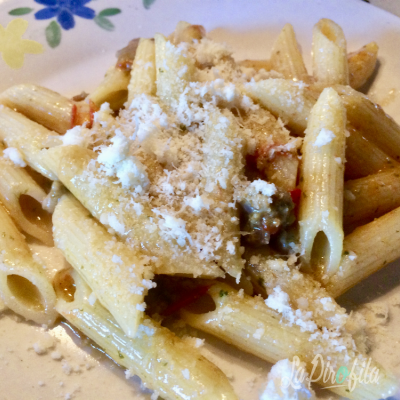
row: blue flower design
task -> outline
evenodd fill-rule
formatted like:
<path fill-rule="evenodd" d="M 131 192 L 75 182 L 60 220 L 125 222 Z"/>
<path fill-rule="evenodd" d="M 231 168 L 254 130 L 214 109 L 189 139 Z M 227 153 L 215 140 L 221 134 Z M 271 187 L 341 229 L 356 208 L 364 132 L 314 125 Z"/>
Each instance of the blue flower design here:
<path fill-rule="evenodd" d="M 94 19 L 95 15 L 95 11 L 92 9 L 85 6 L 88 3 L 93 0 L 34 0 L 36 3 L 47 6 L 35 13 L 35 18 L 38 20 L 43 20 L 57 17 L 57 20 L 64 30 L 68 30 L 74 27 L 75 25 L 74 15 L 87 19 Z"/>

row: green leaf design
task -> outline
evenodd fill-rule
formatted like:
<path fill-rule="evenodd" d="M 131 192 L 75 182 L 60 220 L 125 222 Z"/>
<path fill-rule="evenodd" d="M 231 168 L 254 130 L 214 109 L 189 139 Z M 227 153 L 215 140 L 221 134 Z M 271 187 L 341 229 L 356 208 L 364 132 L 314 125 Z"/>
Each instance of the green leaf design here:
<path fill-rule="evenodd" d="M 107 18 L 103 16 L 97 15 L 94 19 L 95 23 L 100 27 L 105 30 L 110 31 L 114 30 L 115 27 L 113 23 Z"/>
<path fill-rule="evenodd" d="M 53 48 L 57 47 L 60 44 L 61 40 L 61 30 L 60 26 L 56 21 L 52 21 L 47 27 L 45 31 L 47 41 L 50 47 Z"/>
<path fill-rule="evenodd" d="M 22 8 L 17 8 L 10 11 L 9 10 L 9 15 L 15 16 L 19 16 L 28 14 L 33 11 L 33 9 L 28 7 L 20 7 Z"/>
<path fill-rule="evenodd" d="M 149 9 L 151 6 L 155 1 L 156 0 L 143 0 L 143 5 L 145 9 Z"/>
<path fill-rule="evenodd" d="M 101 17 L 113 16 L 121 13 L 121 10 L 118 8 L 108 8 L 103 10 L 98 14 L 100 18 Z"/>

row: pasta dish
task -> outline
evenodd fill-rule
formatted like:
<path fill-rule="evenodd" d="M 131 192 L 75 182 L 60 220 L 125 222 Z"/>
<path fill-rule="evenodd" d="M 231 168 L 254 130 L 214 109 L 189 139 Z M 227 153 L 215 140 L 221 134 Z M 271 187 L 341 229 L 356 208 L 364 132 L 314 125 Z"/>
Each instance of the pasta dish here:
<path fill-rule="evenodd" d="M 203 27 L 180 21 L 172 34 L 135 39 L 117 53 L 117 62 L 108 69 L 102 82 L 91 94 L 83 93 L 71 99 L 43 87 L 30 84 L 12 86 L 0 95 L 0 310 L 9 309 L 31 321 L 51 327 L 61 318 L 77 328 L 127 371 L 128 376 L 137 375 L 154 393 L 152 398 L 229 400 L 238 399 L 226 375 L 200 353 L 201 339 L 187 340 L 185 326 L 203 331 L 275 365 L 260 399 L 316 399 L 310 381 L 343 397 L 362 400 L 388 398 L 398 391 L 398 378 L 368 357 L 364 317 L 357 313 L 348 314 L 334 299 L 400 256 L 400 195 L 392 191 L 400 182 L 400 127 L 360 90 L 375 70 L 379 46 L 373 42 L 350 54 L 341 27 L 329 19 L 321 19 L 313 28 L 313 75 L 306 70 L 292 25 L 286 24 L 273 45 L 270 60 L 235 60 L 229 48 L 208 38 Z M 66 260 L 65 267 L 50 271 L 28 246 L 37 242 L 59 251 Z"/>

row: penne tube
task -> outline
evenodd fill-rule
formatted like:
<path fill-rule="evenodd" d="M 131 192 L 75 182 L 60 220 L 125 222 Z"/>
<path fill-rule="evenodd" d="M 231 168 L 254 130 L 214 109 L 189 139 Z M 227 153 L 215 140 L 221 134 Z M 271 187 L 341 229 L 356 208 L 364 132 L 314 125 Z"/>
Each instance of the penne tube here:
<path fill-rule="evenodd" d="M 346 45 L 346 40 L 342 28 L 331 20 L 327 19 L 322 19 L 314 26 L 313 33 L 313 41 L 312 45 L 313 59 L 313 74 L 315 81 L 315 86 L 320 89 L 337 84 L 344 85 L 349 85 L 349 74 Z"/>
<path fill-rule="evenodd" d="M 154 40 L 150 39 L 140 39 L 134 62 L 132 66 L 130 81 L 128 87 L 128 104 L 132 101 L 135 96 L 142 94 L 151 95 L 156 95 L 156 83 L 155 48 Z"/>
<path fill-rule="evenodd" d="M 161 34 L 155 34 L 155 41 L 156 72 L 157 84 L 157 95 L 166 105 L 173 106 L 171 105 L 177 106 L 179 97 L 184 90 L 191 79 L 194 71 L 194 60 L 186 54 L 184 50 L 174 45 Z"/>
<path fill-rule="evenodd" d="M 398 167 L 400 165 L 396 160 L 389 156 L 372 142 L 364 137 L 361 131 L 347 124 L 347 128 L 349 135 L 346 139 L 346 154 L 345 175 L 345 179 L 356 179 L 365 177 L 371 174 L 375 174 L 383 170 Z"/>
<path fill-rule="evenodd" d="M 344 293 L 361 281 L 393 261 L 400 257 L 400 207 L 369 223 L 356 229 L 350 234 L 345 237 L 343 245 L 343 254 L 339 270 L 330 280 L 326 285 L 327 290 L 333 297 L 337 297 Z"/>
<path fill-rule="evenodd" d="M 136 203 L 130 191 L 123 188 L 110 177 L 98 171 L 96 167 L 91 169 L 92 162 L 95 158 L 95 153 L 91 151 L 78 146 L 58 146 L 45 151 L 46 162 L 59 179 L 71 192 L 90 212 L 99 221 L 132 247 L 136 249 L 145 255 L 157 258 L 154 264 L 154 272 L 160 274 L 180 274 L 206 277 L 211 278 L 224 276 L 223 272 L 215 262 L 202 260 L 194 250 L 182 252 L 177 258 L 176 252 L 181 248 L 162 234 L 158 224 L 159 218 L 151 209 L 148 203 Z"/>
<path fill-rule="evenodd" d="M 344 186 L 344 210 L 343 219 L 345 226 L 353 226 L 363 221 L 371 222 L 372 220 L 385 214 L 400 206 L 400 166 L 392 169 L 388 169 L 379 173 L 355 180 L 347 181 Z"/>
<path fill-rule="evenodd" d="M 161 326 L 150 318 L 146 318 L 139 327 L 139 331 L 135 338 L 130 339 L 126 337 L 118 325 L 106 309 L 97 302 L 92 306 L 89 304 L 90 290 L 80 278 L 75 271 L 72 275 L 76 288 L 73 299 L 74 301 L 59 299 L 57 303 L 57 310 L 72 324 L 90 338 L 108 354 L 116 362 L 127 369 L 131 375 L 138 375 L 143 381 L 147 387 L 155 391 L 166 400 L 184 400 L 195 397 L 207 400 L 238 400 L 226 376 L 213 364 L 202 356 L 197 349 L 190 347 L 166 328 Z"/>
<path fill-rule="evenodd" d="M 344 366 L 350 371 L 354 365 L 354 374 L 358 375 L 364 369 L 361 365 L 367 358 L 354 349 L 348 334 L 344 333 L 335 335 L 336 345 L 331 344 L 332 339 L 324 339 L 323 327 L 317 328 L 312 333 L 301 328 L 295 323 L 284 323 L 285 319 L 282 315 L 282 311 L 278 312 L 268 307 L 260 297 L 251 297 L 243 293 L 238 292 L 224 284 L 216 284 L 210 288 L 208 292 L 212 297 L 215 303 L 216 309 L 204 314 L 193 314 L 187 311 L 181 311 L 181 317 L 186 323 L 193 327 L 211 334 L 249 353 L 257 356 L 267 361 L 274 363 L 280 360 L 298 356 L 306 365 L 307 370 L 318 384 L 340 395 L 356 400 L 377 400 L 394 394 L 398 388 L 398 380 L 371 360 L 370 365 L 370 371 L 375 367 L 379 376 L 378 384 L 366 380 L 360 384 L 355 377 L 356 384 L 352 390 L 347 389 L 354 383 L 352 377 L 344 379 L 343 386 L 332 384 L 331 380 L 323 378 L 320 365 L 314 360 L 325 356 L 333 368 Z M 284 304 L 281 309 L 287 311 L 292 306 Z M 345 351 L 339 343 L 348 343 Z M 368 378 L 372 379 L 375 373 L 369 373 Z"/>
<path fill-rule="evenodd" d="M 388 116 L 380 106 L 374 103 L 365 95 L 347 86 L 336 86 L 335 89 L 341 95 L 343 103 L 346 108 L 348 121 L 357 129 L 359 130 L 364 137 L 373 143 L 388 155 L 397 161 L 400 161 L 400 126 L 389 116 Z"/>
<path fill-rule="evenodd" d="M 270 258 L 264 255 L 252 255 L 247 262 L 246 270 L 257 288 L 257 292 L 261 294 L 264 298 L 274 294 L 274 289 L 279 286 L 280 289 L 288 295 L 291 303 L 301 307 L 302 311 L 307 312 L 311 311 L 313 316 L 313 321 L 319 326 L 324 326 L 328 329 L 336 329 L 336 325 L 338 320 L 346 321 L 346 310 L 338 305 L 325 288 L 311 275 L 302 273 L 293 265 L 287 260 L 276 258 Z M 329 303 L 328 307 L 323 306 L 327 303 Z M 251 250 L 256 254 L 256 250 Z M 322 302 L 321 303 L 321 299 L 326 299 Z"/>
<path fill-rule="evenodd" d="M 284 123 L 296 134 L 303 136 L 307 125 L 307 121 L 312 108 L 315 103 L 315 99 L 304 90 L 304 84 L 282 79 L 268 79 L 263 81 L 247 83 L 244 87 L 245 93 L 255 101 L 259 103 L 276 116 L 281 118 Z"/>
<path fill-rule="evenodd" d="M 12 162 L 7 160 L 1 156 L 4 148 L 0 143 L 0 200 L 8 211 L 13 220 L 21 230 L 48 245 L 52 245 L 53 242 L 50 225 L 45 222 L 49 219 L 41 208 L 41 204 L 47 195 L 44 191 L 23 168 L 15 166 Z M 21 205 L 25 206 L 22 209 Z"/>
<path fill-rule="evenodd" d="M 23 115 L 3 106 L 0 110 L 0 139 L 9 147 L 15 147 L 22 153 L 27 164 L 39 173 L 52 180 L 57 180 L 57 178 L 46 166 L 46 162 L 40 150 L 46 148 L 51 137 L 57 134 L 34 122 Z"/>
<path fill-rule="evenodd" d="M 74 102 L 58 93 L 43 87 L 31 84 L 22 84 L 10 88 L 0 94 L 0 103 L 14 110 L 23 114 L 27 117 L 53 131 L 63 134 L 74 126 Z"/>
<path fill-rule="evenodd" d="M 375 69 L 377 61 L 378 50 L 378 46 L 374 41 L 362 47 L 360 50 L 348 54 L 349 79 L 349 83 L 352 88 L 357 89 L 363 86 L 373 73 Z"/>
<path fill-rule="evenodd" d="M 63 253 L 67 260 L 79 273 L 92 290 L 97 299 L 109 310 L 128 337 L 134 337 L 143 315 L 144 307 L 144 298 L 148 288 L 152 288 L 152 282 L 143 278 L 153 277 L 145 261 L 135 252 L 122 243 L 118 241 L 99 224 L 90 214 L 72 195 L 68 194 L 62 197 L 53 214 L 53 226 L 55 244 Z"/>
<path fill-rule="evenodd" d="M 43 267 L 34 259 L 24 238 L 12 221 L 4 207 L 0 203 L 0 295 L 5 305 L 13 311 L 27 319 L 40 324 L 52 325 L 55 321 L 57 317 L 57 313 L 55 309 L 56 296 L 53 288 L 47 277 Z"/>
<path fill-rule="evenodd" d="M 302 149 L 303 155 L 301 169 L 301 184 L 302 194 L 299 211 L 300 241 L 304 262 L 323 275 L 331 275 L 338 270 L 342 253 L 343 237 L 342 219 L 343 215 L 343 193 L 346 114 L 339 95 L 332 88 L 328 88 L 323 91 L 311 112 Z"/>
<path fill-rule="evenodd" d="M 128 87 L 130 80 L 130 70 L 123 69 L 113 66 L 108 69 L 103 80 L 95 90 L 88 96 L 88 100 L 93 102 L 98 109 L 104 103 L 109 103 L 111 109 L 116 111 L 122 108 L 128 97 Z"/>
<path fill-rule="evenodd" d="M 210 198 L 215 204 L 219 204 L 222 211 L 215 216 L 215 226 L 219 221 L 223 222 L 225 241 L 224 239 L 218 253 L 222 260 L 222 266 L 225 271 L 239 281 L 244 262 L 241 257 L 240 246 L 240 237 L 239 212 L 237 207 L 233 208 L 229 206 L 234 196 L 234 190 L 233 181 L 243 174 L 242 140 L 241 140 L 239 127 L 233 115 L 228 111 L 223 113 L 217 109 L 210 113 L 206 126 L 204 143 L 205 165 L 207 166 L 204 173 L 205 189 L 210 194 Z M 226 153 L 231 154 L 227 157 Z"/>
<path fill-rule="evenodd" d="M 309 80 L 308 74 L 298 45 L 293 27 L 291 24 L 286 24 L 280 33 L 272 48 L 270 60 L 272 69 L 283 74 L 286 79 L 292 79 L 295 81 L 301 81 L 308 82 Z"/>

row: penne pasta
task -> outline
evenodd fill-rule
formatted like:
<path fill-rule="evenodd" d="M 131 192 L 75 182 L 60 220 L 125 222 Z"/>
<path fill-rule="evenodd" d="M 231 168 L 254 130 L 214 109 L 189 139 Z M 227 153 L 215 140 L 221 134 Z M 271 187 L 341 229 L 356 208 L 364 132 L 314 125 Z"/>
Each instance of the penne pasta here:
<path fill-rule="evenodd" d="M 364 137 L 373 143 L 388 155 L 397 161 L 400 161 L 400 127 L 391 117 L 386 114 L 380 106 L 374 103 L 365 95 L 347 86 L 338 86 L 334 88 L 341 95 L 343 103 L 346 108 L 348 121 L 357 129 L 359 130 Z"/>
<path fill-rule="evenodd" d="M 155 34 L 155 41 L 156 74 L 157 84 L 157 95 L 165 104 L 170 106 L 172 105 L 177 106 L 179 97 L 184 90 L 187 84 L 191 79 L 194 69 L 194 64 L 193 59 L 188 56 L 182 49 L 174 45 L 170 42 L 161 34 Z"/>
<path fill-rule="evenodd" d="M 274 115 L 282 119 L 285 124 L 298 135 L 303 136 L 307 125 L 307 122 L 311 109 L 315 103 L 314 98 L 304 90 L 304 84 L 282 79 L 268 79 L 262 81 L 249 83 L 245 85 L 244 90 L 247 95 L 270 111 Z"/>
<path fill-rule="evenodd" d="M 55 244 L 63 253 L 67 260 L 79 273 L 92 290 L 97 299 L 109 310 L 128 337 L 134 337 L 142 319 L 145 306 L 144 297 L 148 289 L 152 287 L 152 282 L 147 279 L 153 277 L 144 259 L 116 239 L 104 229 L 72 195 L 68 194 L 62 197 L 55 210 L 53 216 Z"/>
<path fill-rule="evenodd" d="M 51 180 L 56 180 L 57 178 L 46 166 L 46 160 L 42 158 L 41 150 L 47 147 L 51 137 L 57 134 L 30 120 L 25 116 L 6 107 L 0 108 L 0 138 L 7 146 L 16 148 L 22 153 L 25 160 L 28 165 L 35 170 Z"/>
<path fill-rule="evenodd" d="M 0 143 L 0 200 L 8 211 L 13 220 L 21 230 L 48 245 L 52 245 L 53 241 L 51 231 L 46 223 L 46 216 L 40 205 L 45 198 L 46 194 L 43 189 L 39 186 L 23 168 L 15 166 L 11 161 L 5 159 L 2 155 L 4 148 Z M 21 208 L 21 204 L 28 207 Z M 34 207 L 36 211 L 32 212 Z"/>
<path fill-rule="evenodd" d="M 219 204 L 222 211 L 214 217 L 214 224 L 217 225 L 218 221 L 222 221 L 224 226 L 225 236 L 229 239 L 223 241 L 217 255 L 221 257 L 221 264 L 224 270 L 239 280 L 244 263 L 241 257 L 240 247 L 239 220 L 239 213 L 237 207 L 233 208 L 229 206 L 234 194 L 233 181 L 243 175 L 242 139 L 241 141 L 239 128 L 233 116 L 230 112 L 222 113 L 216 109 L 210 116 L 206 126 L 206 130 L 204 147 L 206 170 L 203 177 L 206 191 L 210 193 L 210 198 L 217 204 Z M 226 154 L 227 150 L 232 153 L 227 160 Z M 215 177 L 220 177 L 216 182 Z"/>
<path fill-rule="evenodd" d="M 379 173 L 355 180 L 347 181 L 344 186 L 344 207 L 343 220 L 347 227 L 354 227 L 365 221 L 368 222 L 385 214 L 400 206 L 400 166 L 392 169 L 388 169 Z"/>
<path fill-rule="evenodd" d="M 313 57 L 313 74 L 315 81 L 314 85 L 320 89 L 337 84 L 346 85 L 349 83 L 349 74 L 346 45 L 346 40 L 342 28 L 331 20 L 327 19 L 322 19 L 314 26 L 313 33 L 313 41 L 312 45 Z"/>
<path fill-rule="evenodd" d="M 331 275 L 338 270 L 342 251 L 343 237 L 342 217 L 343 213 L 343 192 L 346 115 L 339 95 L 332 88 L 326 88 L 321 94 L 310 115 L 302 150 L 303 154 L 301 170 L 301 184 L 302 194 L 299 211 L 300 241 L 303 257 L 306 264 L 310 265 L 322 275 L 326 274 Z"/>
<path fill-rule="evenodd" d="M 45 151 L 47 162 L 58 178 L 90 212 L 97 219 L 104 225 L 112 230 L 118 236 L 145 255 L 158 257 L 154 265 L 154 272 L 160 274 L 182 274 L 207 277 L 213 278 L 223 276 L 223 272 L 215 262 L 205 262 L 191 252 L 185 252 L 178 259 L 174 246 L 167 238 L 162 236 L 158 224 L 158 217 L 153 213 L 148 204 L 142 204 L 135 206 L 136 202 L 130 193 L 115 182 L 112 178 L 98 172 L 96 168 L 92 171 L 89 165 L 95 157 L 95 153 L 78 146 L 59 146 Z M 118 217 L 109 211 L 118 212 Z"/>
<path fill-rule="evenodd" d="M 91 292 L 75 271 L 72 275 L 76 288 L 72 302 L 69 297 L 67 300 L 59 299 L 57 305 L 58 312 L 90 338 L 118 363 L 127 369 L 129 375 L 137 375 L 145 382 L 147 387 L 154 390 L 166 400 L 185 400 L 194 396 L 206 400 L 234 400 L 238 399 L 225 375 L 214 365 L 206 359 L 195 349 L 186 344 L 166 328 L 161 326 L 150 318 L 146 318 L 139 327 L 139 331 L 135 338 L 130 339 L 126 337 L 111 315 L 97 302 L 92 306 L 87 302 Z"/>
<path fill-rule="evenodd" d="M 136 95 L 144 94 L 149 95 L 155 95 L 157 90 L 156 85 L 156 76 L 155 53 L 155 47 L 154 40 L 150 39 L 140 39 L 134 62 L 132 66 L 130 81 L 128 87 L 128 103 L 130 103 Z"/>
<path fill-rule="evenodd" d="M 103 80 L 95 90 L 88 96 L 88 100 L 94 103 L 94 104 L 98 109 L 104 103 L 109 103 L 110 107 L 115 111 L 121 108 L 128 98 L 128 87 L 130 80 L 130 70 L 128 70 L 112 66 L 107 71 Z"/>
<path fill-rule="evenodd" d="M 259 297 L 251 297 L 243 293 L 239 293 L 225 284 L 216 284 L 209 289 L 209 293 L 214 301 L 216 306 L 215 310 L 204 314 L 193 314 L 185 310 L 181 314 L 184 321 L 191 326 L 211 334 L 249 353 L 274 363 L 280 360 L 298 356 L 306 365 L 306 369 L 311 372 L 318 384 L 338 394 L 357 400 L 377 400 L 395 393 L 397 389 L 397 379 L 372 361 L 369 366 L 378 368 L 379 378 L 379 384 L 371 383 L 369 380 L 355 386 L 351 393 L 347 385 L 331 385 L 330 380 L 324 379 L 315 357 L 322 352 L 330 361 L 330 366 L 346 366 L 350 372 L 353 364 L 354 377 L 360 372 L 362 362 L 367 358 L 354 349 L 346 333 L 335 335 L 336 344 L 347 342 L 346 350 L 339 350 L 319 333 L 320 328 L 324 333 L 323 327 L 317 328 L 310 333 L 294 323 L 284 323 L 285 317 L 282 318 L 282 311 L 276 311 L 267 306 Z M 280 310 L 288 311 L 291 306 L 285 304 Z M 353 378 L 349 377 L 350 383 Z"/>
<path fill-rule="evenodd" d="M 284 121 L 293 132 L 300 136 L 304 136 L 304 132 L 307 126 L 308 117 L 315 102 L 313 97 L 298 87 L 298 83 L 292 83 L 286 80 L 270 79 L 245 85 L 245 92 L 252 98 Z M 364 129 L 354 127 L 348 124 L 347 129 L 350 134 L 346 141 L 346 168 L 345 173 L 347 179 L 356 179 L 379 171 L 388 168 L 399 165 L 396 158 L 390 157 L 385 151 L 378 147 L 369 135 L 365 134 Z"/>
<path fill-rule="evenodd" d="M 273 45 L 270 59 L 236 61 L 232 49 L 205 36 L 204 27 L 180 21 L 170 36 L 156 34 L 153 39 L 133 39 L 117 53 L 117 61 L 90 96 L 83 92 L 72 99 L 33 84 L 13 86 L 0 95 L 0 313 L 9 309 L 38 324 L 53 324 L 59 313 L 125 369 L 127 378 L 135 374 L 158 396 L 168 400 L 238 400 L 226 376 L 197 350 L 203 340 L 185 336 L 202 330 L 268 362 L 276 362 L 260 399 L 314 397 L 311 386 L 283 388 L 290 367 L 297 377 L 354 400 L 376 400 L 396 394 L 399 380 L 367 356 L 367 321 L 359 313 L 348 313 L 334 299 L 400 255 L 400 128 L 381 108 L 355 89 L 363 86 L 376 69 L 378 46 L 373 42 L 348 55 L 343 29 L 330 19 L 321 19 L 313 28 L 313 76 L 308 75 L 292 24 L 285 25 Z M 117 13 L 118 9 L 108 9 L 108 16 Z"/>
<path fill-rule="evenodd" d="M 375 174 L 380 171 L 400 166 L 400 165 L 396 160 L 389 156 L 372 142 L 364 137 L 361 131 L 347 124 L 347 128 L 349 135 L 346 139 L 346 154 L 345 175 L 345 179 L 356 179 L 365 177 L 371 174 Z"/>
<path fill-rule="evenodd" d="M 35 261 L 22 235 L 18 230 L 2 205 L 0 203 L 0 296 L 7 307 L 28 320 L 41 324 L 52 325 L 58 316 L 55 307 L 56 297 L 53 287 L 47 278 L 43 267 Z"/>
<path fill-rule="evenodd" d="M 271 69 L 281 73 L 287 79 L 292 79 L 295 81 L 301 81 L 308 82 L 309 80 L 308 74 L 298 45 L 293 27 L 291 24 L 286 24 L 274 44 L 271 53 L 270 61 L 271 63 Z"/>
<path fill-rule="evenodd" d="M 348 54 L 349 84 L 352 88 L 357 89 L 363 86 L 373 73 L 375 69 L 377 61 L 378 50 L 378 46 L 375 42 L 371 42 L 364 46 L 360 50 Z"/>
<path fill-rule="evenodd" d="M 74 106 L 76 108 L 73 101 L 51 90 L 40 86 L 29 84 L 24 84 L 11 87 L 0 95 L 0 103 L 7 107 L 23 114 L 27 117 L 51 130 L 64 134 L 67 130 L 72 128 L 75 124 Z"/>
<path fill-rule="evenodd" d="M 356 229 L 344 239 L 343 248 L 343 254 L 339 270 L 329 281 L 325 286 L 330 294 L 334 297 L 341 295 L 361 281 L 393 261 L 400 257 L 400 232 L 399 228 L 400 220 L 400 207 L 369 223 Z"/>

